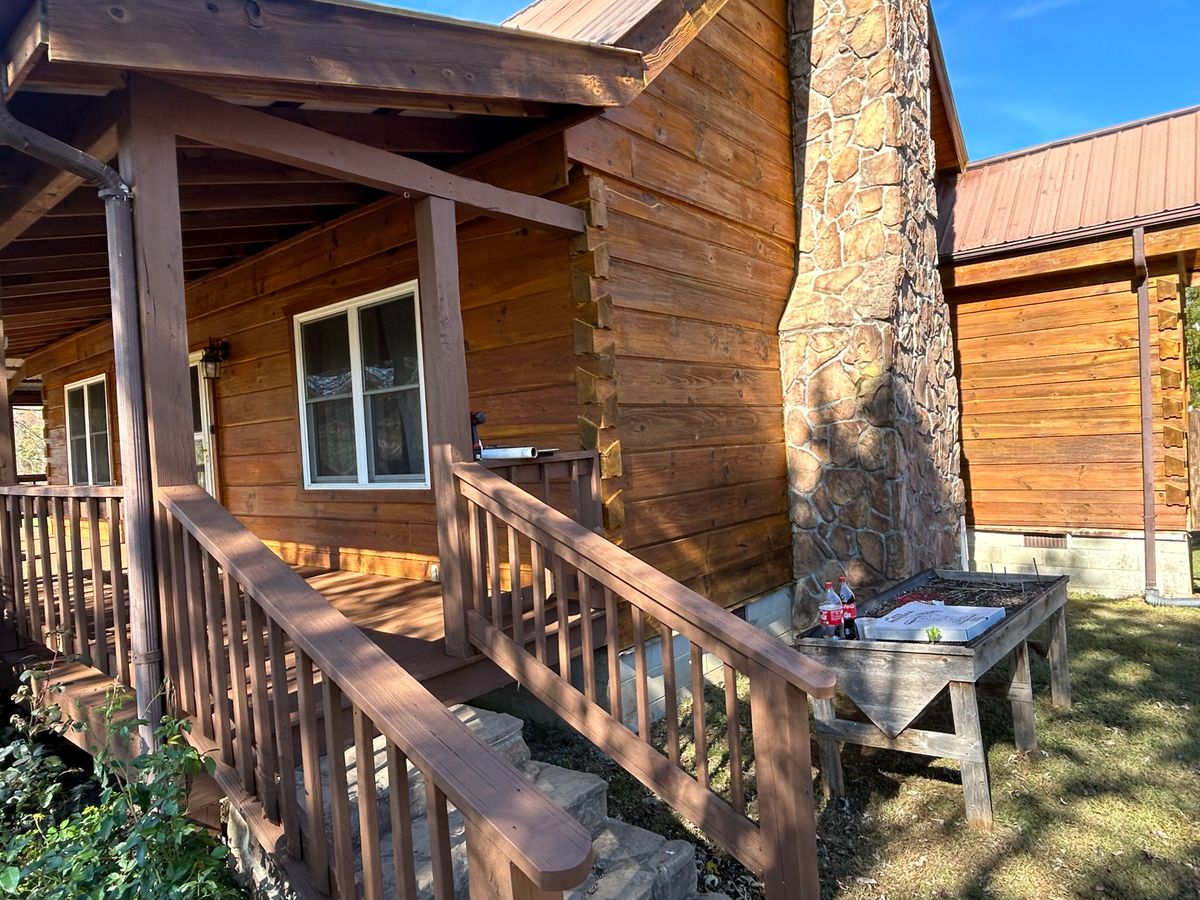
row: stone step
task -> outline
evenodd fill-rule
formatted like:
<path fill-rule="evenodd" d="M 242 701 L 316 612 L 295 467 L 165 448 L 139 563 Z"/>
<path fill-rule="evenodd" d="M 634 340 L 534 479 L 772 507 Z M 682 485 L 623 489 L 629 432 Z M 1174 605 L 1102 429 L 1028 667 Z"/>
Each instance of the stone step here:
<path fill-rule="evenodd" d="M 592 834 L 595 866 L 585 883 L 567 895 L 574 900 L 687 900 L 696 896 L 695 847 L 684 841 L 669 841 L 659 835 L 608 817 L 606 781 L 593 774 L 581 773 L 532 759 L 522 735 L 523 722 L 514 716 L 460 705 L 451 709 L 465 726 L 511 763 L 534 785 Z M 421 899 L 432 898 L 432 862 L 430 857 L 424 778 L 412 765 L 408 771 L 408 791 L 412 822 L 418 893 Z M 380 736 L 372 748 L 378 808 L 385 896 L 395 895 L 389 800 L 392 788 L 388 775 L 385 740 Z M 467 897 L 467 859 L 464 821 L 461 813 L 451 807 L 449 821 L 456 897 Z M 352 811 L 357 809 L 357 753 L 352 747 L 344 755 Z M 327 829 L 333 829 L 329 802 L 328 757 L 321 758 Z M 352 840 L 357 844 L 359 830 L 356 813 L 351 815 Z"/>

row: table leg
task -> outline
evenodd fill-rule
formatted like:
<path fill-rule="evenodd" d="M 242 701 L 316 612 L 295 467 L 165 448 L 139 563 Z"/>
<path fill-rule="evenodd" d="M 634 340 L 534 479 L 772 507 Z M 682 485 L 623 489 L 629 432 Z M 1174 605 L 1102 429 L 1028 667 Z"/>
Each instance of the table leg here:
<path fill-rule="evenodd" d="M 841 797 L 845 795 L 844 773 L 840 756 L 840 744 L 836 739 L 822 735 L 818 726 L 816 734 L 823 785 L 826 797 Z M 836 718 L 833 700 L 814 698 L 814 718 L 819 723 L 832 723 Z"/>
<path fill-rule="evenodd" d="M 1018 750 L 1024 752 L 1031 752 L 1037 750 L 1034 709 L 1028 645 L 1022 642 L 1015 647 L 1010 655 L 1011 670 L 1009 696 L 1012 711 L 1015 743 Z"/>
<path fill-rule="evenodd" d="M 1065 604 L 1052 614 L 1049 620 L 1050 632 L 1049 653 L 1052 705 L 1059 709 L 1070 709 L 1072 705 L 1070 678 L 1068 667 L 1066 614 Z"/>
<path fill-rule="evenodd" d="M 987 762 L 982 736 L 975 686 L 973 682 L 961 682 L 951 681 L 949 685 L 956 735 L 962 739 L 967 748 L 964 758 L 960 758 L 961 773 L 968 825 L 989 830 L 992 826 L 992 809 Z"/>

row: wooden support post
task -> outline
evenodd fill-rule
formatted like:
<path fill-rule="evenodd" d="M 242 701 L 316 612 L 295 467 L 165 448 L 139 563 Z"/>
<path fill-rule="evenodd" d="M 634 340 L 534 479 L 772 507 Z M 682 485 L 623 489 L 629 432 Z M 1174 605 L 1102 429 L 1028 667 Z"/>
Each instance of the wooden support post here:
<path fill-rule="evenodd" d="M 1013 717 L 1014 737 L 1015 745 L 1020 752 L 1032 752 L 1037 749 L 1034 708 L 1028 646 L 1023 640 L 1015 647 L 1010 655 L 1011 668 L 1009 698 Z"/>
<path fill-rule="evenodd" d="M 139 716 L 152 724 L 141 731 L 144 745 L 153 743 L 153 727 L 162 715 L 163 659 L 155 560 L 155 485 L 185 484 L 194 477 L 187 361 L 186 315 L 174 132 L 160 121 L 144 114 L 140 88 L 131 84 L 129 109 L 119 128 L 119 155 L 122 176 L 136 193 L 136 227 L 131 217 L 128 198 L 107 198 L 119 441 L 125 498 L 124 509 L 128 549 L 131 650 Z"/>
<path fill-rule="evenodd" d="M 975 685 L 971 682 L 951 681 L 949 687 L 956 735 L 965 743 L 964 754 L 960 759 L 961 775 L 964 793 L 967 823 L 975 827 L 989 830 L 992 826 L 992 806 L 986 753 L 983 741 Z"/>
<path fill-rule="evenodd" d="M 834 737 L 824 736 L 818 731 L 817 742 L 825 797 L 841 797 L 845 795 L 844 774 L 840 756 L 841 744 Z M 814 716 L 817 722 L 832 723 L 836 721 L 836 715 L 833 698 L 814 698 Z"/>
<path fill-rule="evenodd" d="M 809 729 L 809 707 L 807 695 L 793 685 L 763 670 L 750 671 L 751 689 L 751 708 L 757 752 L 758 791 L 764 862 L 763 881 L 767 900 L 818 900 L 820 892 L 812 786 Z"/>
<path fill-rule="evenodd" d="M 1051 675 L 1051 689 L 1052 705 L 1059 709 L 1070 709 L 1072 705 L 1070 677 L 1068 666 L 1066 617 L 1066 606 L 1065 604 L 1052 614 L 1049 620 L 1050 631 L 1049 652 L 1049 659 Z"/>
<path fill-rule="evenodd" d="M 469 900 L 560 900 L 563 896 L 563 891 L 544 891 L 539 888 L 501 852 L 497 842 L 468 819 L 466 823 L 469 885 Z"/>
<path fill-rule="evenodd" d="M 418 282 L 426 384 L 432 488 L 435 493 L 444 608 L 446 652 L 454 656 L 468 656 L 470 651 L 465 617 L 471 602 L 469 587 L 471 566 L 467 554 L 469 513 L 455 483 L 453 468 L 456 463 L 472 459 L 465 349 L 460 301 L 457 241 L 454 204 L 447 200 L 427 196 L 415 205 L 419 273 Z"/>
<path fill-rule="evenodd" d="M 3 321 L 3 309 L 0 305 L 0 419 L 0 485 L 14 485 L 18 483 L 17 472 L 15 435 L 7 370 L 7 359 L 4 352 L 5 336 Z"/>

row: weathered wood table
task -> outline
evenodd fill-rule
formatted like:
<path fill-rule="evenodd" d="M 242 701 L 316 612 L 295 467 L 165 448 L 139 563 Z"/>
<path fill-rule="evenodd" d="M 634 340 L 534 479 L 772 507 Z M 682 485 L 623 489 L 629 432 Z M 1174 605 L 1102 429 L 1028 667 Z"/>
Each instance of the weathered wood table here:
<path fill-rule="evenodd" d="M 968 823 L 983 828 L 991 828 L 992 808 L 986 755 L 976 697 L 980 691 L 997 689 L 1011 701 L 1016 747 L 1025 752 L 1037 750 L 1029 660 L 1030 647 L 1044 651 L 1050 662 L 1052 703 L 1057 708 L 1071 707 L 1066 634 L 1066 577 L 999 575 L 932 569 L 858 605 L 858 617 L 872 617 L 873 611 L 893 606 L 897 598 L 942 579 L 965 583 L 967 592 L 974 589 L 1008 593 L 1006 618 L 968 643 L 935 643 L 896 641 L 833 641 L 809 634 L 796 640 L 795 646 L 836 672 L 839 690 L 871 721 L 863 722 L 837 718 L 833 700 L 815 700 L 815 729 L 826 789 L 831 796 L 841 796 L 845 789 L 839 749 L 846 743 L 960 760 Z M 949 690 L 954 722 L 954 733 L 928 731 L 909 726 L 945 690 Z M 1050 626 L 1047 646 L 1030 641 L 1032 633 L 1042 625 Z M 1011 663 L 1009 673 L 1001 679 L 984 677 L 1006 659 Z"/>

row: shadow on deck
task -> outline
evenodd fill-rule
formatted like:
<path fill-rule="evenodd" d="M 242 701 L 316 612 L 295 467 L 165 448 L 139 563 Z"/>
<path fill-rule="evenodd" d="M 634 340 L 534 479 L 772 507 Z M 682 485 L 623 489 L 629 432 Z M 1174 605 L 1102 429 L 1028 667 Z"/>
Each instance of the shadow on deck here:
<path fill-rule="evenodd" d="M 300 575 L 437 698 L 447 705 L 466 701 L 512 681 L 494 663 L 479 655 L 466 658 L 451 657 L 445 653 L 441 588 L 435 583 L 348 571 L 295 567 Z M 86 621 L 85 633 L 93 637 L 85 651 L 72 645 L 57 659 L 50 648 L 24 638 L 7 626 L 0 626 L 0 663 L 5 689 L 11 693 L 22 670 L 54 662 L 52 681 L 65 689 L 57 699 L 72 718 L 88 724 L 88 731 L 70 737 L 86 751 L 106 740 L 102 711 L 107 690 L 114 684 L 114 677 L 93 663 L 104 655 L 109 672 L 117 672 L 118 647 L 131 645 L 127 624 L 119 642 L 114 618 L 111 579 L 106 576 L 102 602 L 106 639 L 102 648 L 95 643 L 96 609 L 90 572 L 81 579 L 68 579 L 65 595 L 72 608 L 64 611 L 57 576 L 50 578 L 56 602 L 46 605 L 44 594 L 39 599 L 51 627 L 80 613 Z M 287 654 L 287 681 L 291 687 L 295 682 L 294 654 Z M 135 711 L 131 702 L 117 715 L 118 720 L 134 718 Z M 136 754 L 133 747 L 112 748 L 127 760 Z"/>

